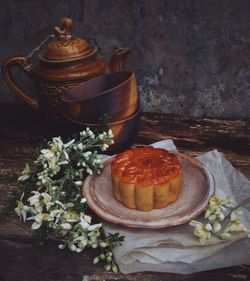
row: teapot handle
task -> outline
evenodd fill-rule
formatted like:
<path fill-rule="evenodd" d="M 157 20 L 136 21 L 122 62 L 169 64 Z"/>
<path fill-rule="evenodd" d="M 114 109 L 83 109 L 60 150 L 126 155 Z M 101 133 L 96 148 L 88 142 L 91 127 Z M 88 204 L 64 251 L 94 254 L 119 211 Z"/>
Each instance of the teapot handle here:
<path fill-rule="evenodd" d="M 3 63 L 2 68 L 2 73 L 5 81 L 10 89 L 25 102 L 29 104 L 32 108 L 38 110 L 38 105 L 37 101 L 22 90 L 13 78 L 12 75 L 12 67 L 17 66 L 19 67 L 27 73 L 27 69 L 29 64 L 29 60 L 28 57 L 24 56 L 11 56 L 13 57 L 6 58 Z"/>

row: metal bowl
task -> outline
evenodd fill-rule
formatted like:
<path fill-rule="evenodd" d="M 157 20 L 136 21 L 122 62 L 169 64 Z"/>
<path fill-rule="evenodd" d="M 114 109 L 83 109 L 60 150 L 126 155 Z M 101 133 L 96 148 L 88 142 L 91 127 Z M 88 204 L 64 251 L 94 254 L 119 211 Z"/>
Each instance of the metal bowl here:
<path fill-rule="evenodd" d="M 139 124 L 140 116 L 140 109 L 138 109 L 135 113 L 127 118 L 123 119 L 119 121 L 113 122 L 110 123 L 110 129 L 112 130 L 114 137 L 114 144 L 109 147 L 107 151 L 105 151 L 105 153 L 110 154 L 112 154 L 120 152 L 126 149 L 131 145 L 132 145 L 134 141 L 137 136 Z M 100 124 L 94 123 L 85 123 L 73 120 L 69 118 L 68 118 L 70 122 L 77 127 L 78 131 L 79 129 L 81 130 L 87 127 L 88 127 L 94 131 L 98 129 L 99 125 Z"/>
<path fill-rule="evenodd" d="M 138 110 L 140 101 L 137 86 L 136 78 L 134 73 L 129 71 L 123 71 L 121 72 L 105 74 L 82 83 L 63 94 L 61 98 L 66 115 L 71 119 L 85 123 L 98 123 L 100 118 L 106 113 L 110 118 L 110 121 L 113 122 L 127 118 L 133 114 Z"/>

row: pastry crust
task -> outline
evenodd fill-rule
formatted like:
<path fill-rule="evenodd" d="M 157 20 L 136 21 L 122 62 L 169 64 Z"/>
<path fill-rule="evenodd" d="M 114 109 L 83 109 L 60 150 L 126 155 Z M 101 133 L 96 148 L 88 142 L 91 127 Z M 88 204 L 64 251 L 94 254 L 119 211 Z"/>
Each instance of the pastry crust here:
<path fill-rule="evenodd" d="M 148 211 L 154 209 L 163 208 L 176 201 L 182 190 L 183 182 L 182 169 L 180 164 L 176 155 L 164 149 L 156 148 L 148 146 L 150 147 L 137 148 L 133 148 L 117 155 L 111 164 L 112 174 L 112 184 L 114 197 L 120 202 L 124 204 L 126 207 L 143 211 Z"/>

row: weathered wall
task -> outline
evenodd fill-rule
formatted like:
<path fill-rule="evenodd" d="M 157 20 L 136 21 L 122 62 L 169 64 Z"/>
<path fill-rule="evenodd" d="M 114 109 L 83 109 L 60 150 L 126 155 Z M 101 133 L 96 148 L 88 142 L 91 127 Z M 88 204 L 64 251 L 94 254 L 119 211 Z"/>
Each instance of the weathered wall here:
<path fill-rule="evenodd" d="M 146 111 L 154 111 L 199 116 L 227 117 L 231 118 L 250 117 L 250 1 L 196 0 L 169 1 L 165 0 L 84 0 L 21 0 L 1 1 L 0 24 L 1 59 L 7 55 L 18 54 L 26 54 L 51 32 L 51 27 L 58 24 L 63 16 L 73 17 L 75 34 L 98 46 L 101 53 L 110 58 L 113 47 L 129 46 L 132 51 L 127 64 L 127 68 L 136 71 L 140 91 L 142 98 L 142 109 Z M 0 102 L 18 101 L 1 80 L 0 89 Z M 17 72 L 18 80 L 34 93 L 30 80 L 24 78 L 21 73 Z"/>

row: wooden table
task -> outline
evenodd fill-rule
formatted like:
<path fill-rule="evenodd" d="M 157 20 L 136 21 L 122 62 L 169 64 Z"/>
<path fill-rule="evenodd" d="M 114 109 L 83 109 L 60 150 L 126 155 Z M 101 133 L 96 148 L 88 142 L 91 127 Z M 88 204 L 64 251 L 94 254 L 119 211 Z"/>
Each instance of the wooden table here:
<path fill-rule="evenodd" d="M 17 281 L 21 280 L 28 281 L 53 281 L 58 280 L 62 281 L 93 280 L 136 280 L 140 281 L 169 280 L 182 281 L 201 280 L 226 280 L 250 280 L 250 266 L 242 265 L 229 268 L 204 272 L 188 275 L 183 275 L 163 273 L 140 273 L 127 275 L 108 273 L 104 271 L 101 265 L 92 265 L 92 260 L 94 256 L 93 250 L 87 250 L 82 254 L 77 254 L 66 250 L 61 252 L 57 248 L 58 241 L 52 237 L 45 246 L 41 247 L 32 243 L 32 233 L 28 225 L 21 224 L 12 210 L 8 215 L 3 215 L 6 208 L 12 202 L 18 187 L 16 180 L 24 166 L 25 162 L 30 162 L 36 158 L 38 154 L 37 147 L 42 138 L 50 137 L 56 134 L 56 130 L 49 128 L 39 115 L 25 107 L 5 104 L 0 106 L 0 212 L 4 221 L 0 223 L 0 281 Z M 141 144 L 149 144 L 155 141 L 169 138 L 174 141 L 179 151 L 194 156 L 206 152 L 215 148 L 223 152 L 233 165 L 250 178 L 250 122 L 246 120 L 223 120 L 207 118 L 198 118 L 144 113 L 141 118 L 141 122 L 137 142 Z"/>

